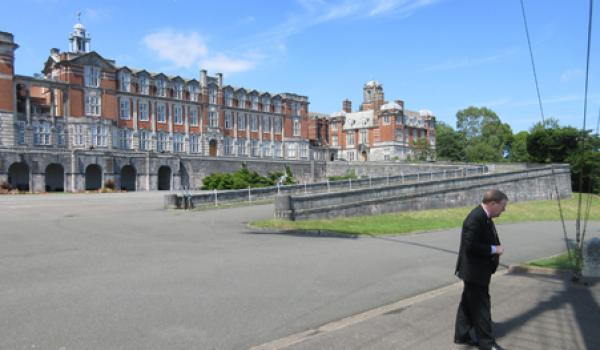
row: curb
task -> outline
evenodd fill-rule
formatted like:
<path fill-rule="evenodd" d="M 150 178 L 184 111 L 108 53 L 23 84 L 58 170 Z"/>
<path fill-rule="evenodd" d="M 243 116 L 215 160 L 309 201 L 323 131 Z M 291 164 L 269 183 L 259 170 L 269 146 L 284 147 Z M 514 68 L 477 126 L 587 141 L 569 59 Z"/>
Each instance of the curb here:
<path fill-rule="evenodd" d="M 462 281 L 460 281 L 431 290 L 420 293 L 411 297 L 405 298 L 387 305 L 380 306 L 366 311 L 324 324 L 316 328 L 297 333 L 259 345 L 251 347 L 250 350 L 278 350 L 286 348 L 290 346 L 319 336 L 327 333 L 334 332 L 343 328 L 407 307 L 433 298 L 451 291 L 460 290 L 462 287 Z M 507 274 L 508 270 L 500 269 L 491 278 L 496 278 Z"/>
<path fill-rule="evenodd" d="M 559 276 L 563 276 L 567 275 L 572 274 L 572 271 L 568 270 L 549 268 L 538 267 L 518 265 L 510 265 L 508 269 L 508 274 L 532 274 L 536 275 Z"/>

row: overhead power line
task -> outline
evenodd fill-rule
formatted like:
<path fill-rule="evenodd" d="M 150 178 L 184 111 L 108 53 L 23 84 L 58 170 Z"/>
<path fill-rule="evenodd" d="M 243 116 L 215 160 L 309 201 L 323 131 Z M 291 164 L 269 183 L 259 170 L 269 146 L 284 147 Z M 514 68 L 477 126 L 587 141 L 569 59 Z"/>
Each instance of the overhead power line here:
<path fill-rule="evenodd" d="M 520 0 L 525 30 L 528 44 L 533 73 L 537 94 L 539 105 L 542 121 L 542 125 L 544 125 L 545 121 L 544 113 L 539 86 L 537 76 L 534 59 L 533 55 L 531 42 L 529 33 L 524 4 L 524 0 Z"/>
<path fill-rule="evenodd" d="M 584 107 L 582 148 L 582 164 L 580 182 L 583 178 L 583 174 L 585 169 L 585 149 L 584 147 L 585 143 L 586 123 L 588 90 L 589 70 L 590 54 L 591 48 L 592 26 L 593 0 L 590 0 L 589 10 L 588 31 L 586 66 L 585 84 Z M 588 197 L 586 203 L 584 225 L 581 235 L 581 241 L 578 241 L 579 237 L 576 237 L 580 252 L 582 252 L 591 207 L 592 187 L 592 179 L 590 175 L 588 187 Z M 579 202 L 581 202 L 581 190 L 580 195 Z M 581 181 L 580 188 L 582 188 L 583 184 Z"/>

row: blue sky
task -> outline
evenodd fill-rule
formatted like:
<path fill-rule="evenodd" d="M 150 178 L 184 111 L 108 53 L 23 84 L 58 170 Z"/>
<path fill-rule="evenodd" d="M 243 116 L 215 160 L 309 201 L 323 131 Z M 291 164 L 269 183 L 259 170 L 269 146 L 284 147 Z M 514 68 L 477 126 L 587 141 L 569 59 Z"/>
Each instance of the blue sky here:
<path fill-rule="evenodd" d="M 489 107 L 516 131 L 525 130 L 541 119 L 537 99 L 519 0 L 324 0 L 204 1 L 181 0 L 145 1 L 99 1 L 24 0 L 5 2 L 0 31 L 12 32 L 20 47 L 16 53 L 16 70 L 18 74 L 30 75 L 40 71 L 52 47 L 68 51 L 68 37 L 80 11 L 82 21 L 92 38 L 92 49 L 122 65 L 196 79 L 200 68 L 208 69 L 210 75 L 223 71 L 225 83 L 270 92 L 292 92 L 309 96 L 310 111 L 328 113 L 340 110 L 343 98 L 351 99 L 355 110 L 362 101 L 362 84 L 373 79 L 383 83 L 386 99 L 403 99 L 408 110 L 430 109 L 443 121 L 455 126 L 455 112 L 471 105 Z M 585 64 L 586 59 L 588 0 L 525 0 L 525 4 L 545 115 L 559 119 L 562 125 L 582 126 Z M 600 105 L 600 52 L 598 10 L 598 4 L 594 10 L 595 27 L 592 39 L 587 127 L 595 127 Z"/>

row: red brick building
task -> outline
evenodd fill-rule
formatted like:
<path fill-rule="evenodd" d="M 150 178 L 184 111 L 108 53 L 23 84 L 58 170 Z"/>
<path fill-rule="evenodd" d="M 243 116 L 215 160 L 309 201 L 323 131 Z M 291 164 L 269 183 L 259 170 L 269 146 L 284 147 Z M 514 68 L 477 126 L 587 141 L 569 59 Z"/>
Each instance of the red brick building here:
<path fill-rule="evenodd" d="M 0 66 L 0 109 L 11 114 L 17 131 L 4 135 L 3 143 L 8 145 L 53 148 L 112 149 L 225 157 L 251 157 L 281 159 L 309 159 L 308 124 L 308 98 L 299 94 L 266 92 L 223 84 L 223 74 L 209 75 L 202 69 L 197 78 L 187 78 L 123 66 L 89 49 L 90 39 L 83 24 L 75 24 L 70 39 L 70 51 L 66 52 L 52 49 L 40 75 L 31 77 L 14 75 L 14 52 L 17 47 L 10 33 L 2 33 L 0 44 L 2 62 Z"/>
<path fill-rule="evenodd" d="M 348 100 L 343 101 L 342 110 L 331 115 L 328 121 L 329 136 L 328 141 L 330 149 L 337 151 L 335 157 L 345 159 L 349 161 L 386 160 L 402 160 L 424 158 L 431 159 L 435 154 L 435 116 L 429 110 L 412 111 L 404 109 L 404 101 L 400 100 L 390 101 L 385 101 L 384 97 L 383 86 L 375 81 L 370 81 L 363 86 L 363 102 L 360 106 L 358 111 L 352 111 L 352 103 Z"/>
<path fill-rule="evenodd" d="M 16 44 L 12 33 L 0 32 L 0 184 L 6 182 L 9 186 L 36 191 L 96 190 L 112 184 L 117 188 L 129 190 L 200 188 L 202 176 L 207 175 L 206 165 L 224 171 L 235 169 L 243 162 L 259 162 L 261 167 L 279 171 L 292 159 L 305 179 L 309 173 L 302 167 L 315 168 L 308 160 L 323 161 L 341 158 L 349 160 L 389 160 L 414 158 L 416 140 L 424 140 L 431 148 L 435 148 L 435 118 L 429 111 L 405 111 L 403 101 L 385 102 L 381 84 L 368 82 L 364 88 L 364 100 L 358 112 L 352 112 L 351 101 L 344 101 L 343 111 L 330 115 L 308 112 L 309 97 L 292 93 L 274 93 L 226 85 L 220 72 L 212 76 L 200 69 L 198 77 L 189 78 L 122 66 L 90 49 L 90 39 L 83 24 L 76 24 L 70 37 L 70 50 L 65 52 L 52 48 L 40 74 L 30 76 L 16 75 L 14 71 Z"/>

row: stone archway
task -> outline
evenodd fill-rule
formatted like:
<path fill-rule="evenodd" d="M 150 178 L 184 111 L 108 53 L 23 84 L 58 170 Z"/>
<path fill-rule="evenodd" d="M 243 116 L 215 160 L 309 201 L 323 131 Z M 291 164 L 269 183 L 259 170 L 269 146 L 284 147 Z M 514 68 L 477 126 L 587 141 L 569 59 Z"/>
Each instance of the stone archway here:
<path fill-rule="evenodd" d="M 126 165 L 122 167 L 120 177 L 120 189 L 127 191 L 136 191 L 136 179 L 137 175 L 136 170 L 132 165 Z"/>
<path fill-rule="evenodd" d="M 47 166 L 45 172 L 45 191 L 50 192 L 64 192 L 65 183 L 64 182 L 64 168 L 61 164 L 53 163 Z"/>
<path fill-rule="evenodd" d="M 98 190 L 102 188 L 102 171 L 100 166 L 96 164 L 92 164 L 86 167 L 85 174 L 85 190 Z"/>
<path fill-rule="evenodd" d="M 30 170 L 28 165 L 24 162 L 20 162 L 18 163 L 14 163 L 9 167 L 8 172 L 8 183 L 11 187 L 19 190 L 20 191 L 30 191 Z"/>
<path fill-rule="evenodd" d="M 213 139 L 212 138 L 209 142 L 209 156 L 216 157 L 217 155 L 217 146 L 218 148 L 217 140 Z"/>
<path fill-rule="evenodd" d="M 171 184 L 172 172 L 170 167 L 166 166 L 161 166 L 158 171 L 158 190 L 171 190 Z"/>

